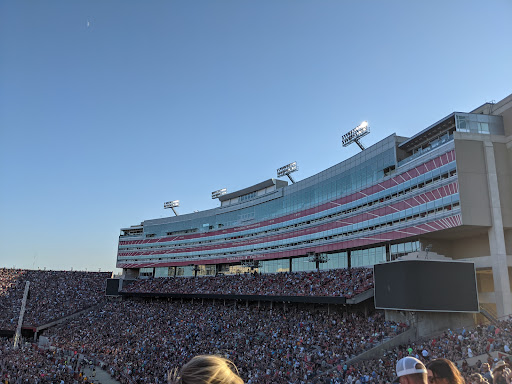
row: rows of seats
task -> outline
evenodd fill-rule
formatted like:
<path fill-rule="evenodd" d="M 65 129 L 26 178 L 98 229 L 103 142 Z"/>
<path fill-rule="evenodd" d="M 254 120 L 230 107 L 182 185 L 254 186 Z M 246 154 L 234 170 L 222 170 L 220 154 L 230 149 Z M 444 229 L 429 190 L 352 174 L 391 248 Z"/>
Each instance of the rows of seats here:
<path fill-rule="evenodd" d="M 350 269 L 339 269 L 323 271 L 264 274 L 248 274 L 195 277 L 184 277 L 141 279 L 125 287 L 123 292 L 162 293 L 198 294 L 250 295 L 283 296 L 321 296 L 350 298 L 373 287 L 373 270 L 369 268 L 352 268 Z"/>
<path fill-rule="evenodd" d="M 30 281 L 30 289 L 24 319 L 23 326 L 39 326 L 97 304 L 104 300 L 106 279 L 111 277 L 111 272 L 54 271 L 14 269 L 0 269 L 0 329 L 13 330 L 17 325 L 26 281 Z"/>

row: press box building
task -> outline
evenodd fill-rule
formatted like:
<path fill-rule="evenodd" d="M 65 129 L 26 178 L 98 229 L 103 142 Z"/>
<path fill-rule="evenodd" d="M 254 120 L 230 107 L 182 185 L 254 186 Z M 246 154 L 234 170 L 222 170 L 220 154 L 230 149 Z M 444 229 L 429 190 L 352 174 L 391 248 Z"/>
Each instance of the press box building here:
<path fill-rule="evenodd" d="M 229 274 L 256 270 L 263 273 L 370 266 L 431 246 L 433 251 L 456 260 L 468 260 L 476 263 L 479 302 L 494 309 L 498 317 L 512 313 L 511 284 L 512 250 L 512 94 L 498 103 L 487 103 L 468 113 L 454 112 L 409 138 L 393 134 L 352 157 L 317 174 L 292 184 L 278 179 L 270 179 L 241 190 L 219 196 L 220 206 L 214 209 L 177 216 L 149 220 L 121 230 L 116 264 L 127 277 L 153 277 Z"/>

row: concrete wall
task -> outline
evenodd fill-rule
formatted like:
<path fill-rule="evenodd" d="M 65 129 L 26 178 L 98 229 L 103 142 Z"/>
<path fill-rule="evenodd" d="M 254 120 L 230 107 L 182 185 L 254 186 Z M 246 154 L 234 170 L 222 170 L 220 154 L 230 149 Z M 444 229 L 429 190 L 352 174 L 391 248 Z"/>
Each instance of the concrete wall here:
<path fill-rule="evenodd" d="M 447 328 L 456 329 L 464 327 L 471 327 L 475 325 L 475 316 L 471 313 L 439 312 L 410 312 L 386 310 L 385 312 L 386 320 L 391 321 L 406 322 L 417 329 L 417 338 L 426 337 L 438 333 L 447 329 Z"/>
<path fill-rule="evenodd" d="M 133 268 L 135 269 L 123 269 L 123 278 L 129 279 L 133 279 L 138 278 L 139 274 L 139 269 L 137 268 Z"/>
<path fill-rule="evenodd" d="M 473 140 L 455 139 L 456 159 L 461 206 L 462 222 L 466 225 L 491 226 L 491 215 L 489 199 L 488 184 L 486 172 L 486 164 L 483 146 L 483 142 Z"/>
<path fill-rule="evenodd" d="M 512 255 L 512 230 L 510 229 L 506 230 L 504 230 L 505 243 L 507 255 Z"/>
<path fill-rule="evenodd" d="M 467 237 L 462 238 L 446 239 L 431 238 L 427 235 L 421 236 L 420 240 L 422 244 L 432 244 L 432 250 L 441 255 L 443 255 L 453 259 L 462 259 L 480 257 L 486 255 L 490 255 L 490 250 L 488 236 L 487 232 L 480 234 L 472 234 Z"/>
<path fill-rule="evenodd" d="M 484 233 L 480 235 L 474 235 L 465 238 L 452 241 L 451 254 L 448 255 L 454 259 L 478 257 L 486 255 L 490 255 L 489 239 L 487 233 Z"/>
<path fill-rule="evenodd" d="M 427 235 L 420 236 L 419 240 L 424 247 L 430 244 L 432 245 L 432 252 L 451 258 L 452 258 L 452 249 L 453 241 L 451 240 L 432 238 Z"/>
<path fill-rule="evenodd" d="M 493 143 L 497 174 L 498 178 L 498 185 L 500 200 L 502 214 L 503 228 L 512 228 L 512 148 L 508 149 L 507 148 L 505 143 Z"/>
<path fill-rule="evenodd" d="M 499 102 L 493 106 L 493 115 L 501 115 L 503 118 L 505 134 L 507 136 L 512 136 L 512 95 L 509 95 L 504 99 Z"/>
<path fill-rule="evenodd" d="M 492 271 L 488 270 L 483 270 L 485 271 L 477 271 L 477 283 L 479 295 L 481 293 L 490 292 L 494 292 L 494 283 L 493 278 Z"/>

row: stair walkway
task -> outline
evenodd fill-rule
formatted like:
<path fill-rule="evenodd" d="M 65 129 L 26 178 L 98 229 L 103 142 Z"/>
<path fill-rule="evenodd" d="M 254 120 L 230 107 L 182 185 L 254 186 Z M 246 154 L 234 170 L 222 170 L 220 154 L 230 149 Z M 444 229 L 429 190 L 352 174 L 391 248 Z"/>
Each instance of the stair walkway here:
<path fill-rule="evenodd" d="M 120 384 L 117 380 L 113 379 L 108 372 L 105 371 L 98 367 L 95 367 L 95 372 L 88 367 L 84 369 L 84 373 L 88 380 L 93 383 L 106 384 Z"/>

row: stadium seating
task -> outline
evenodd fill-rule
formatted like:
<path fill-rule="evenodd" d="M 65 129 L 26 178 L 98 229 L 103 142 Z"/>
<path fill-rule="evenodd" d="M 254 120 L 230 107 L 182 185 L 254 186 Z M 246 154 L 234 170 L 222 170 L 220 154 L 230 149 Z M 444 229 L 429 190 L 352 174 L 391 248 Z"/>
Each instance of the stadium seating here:
<path fill-rule="evenodd" d="M 381 314 L 377 314 L 367 317 L 355 314 L 322 312 L 295 308 L 288 310 L 256 306 L 240 307 L 210 303 L 202 305 L 189 302 L 145 301 L 126 300 L 109 302 L 100 310 L 89 313 L 85 318 L 71 320 L 68 324 L 50 329 L 48 334 L 53 345 L 90 356 L 96 356 L 105 362 L 115 373 L 116 378 L 123 382 L 122 374 L 129 376 L 136 382 L 162 383 L 167 370 L 180 366 L 197 354 L 214 353 L 223 355 L 234 361 L 247 383 L 295 383 L 306 382 L 308 377 L 331 368 L 339 361 L 353 357 L 406 329 L 406 325 L 386 322 Z"/>
<path fill-rule="evenodd" d="M 36 327 L 66 316 L 99 303 L 104 300 L 105 280 L 111 276 L 111 272 L 52 271 L 14 269 L 0 269 L 0 329 L 14 330 L 17 324 L 26 281 L 30 281 L 30 290 L 23 325 Z"/>
<path fill-rule="evenodd" d="M 294 296 L 321 296 L 350 298 L 373 287 L 373 270 L 369 268 L 354 268 L 350 269 L 340 269 L 323 271 L 265 274 L 247 274 L 218 276 L 161 278 L 151 279 L 141 279 L 124 288 L 122 292 L 161 293 L 199 294 L 251 295 Z"/>

